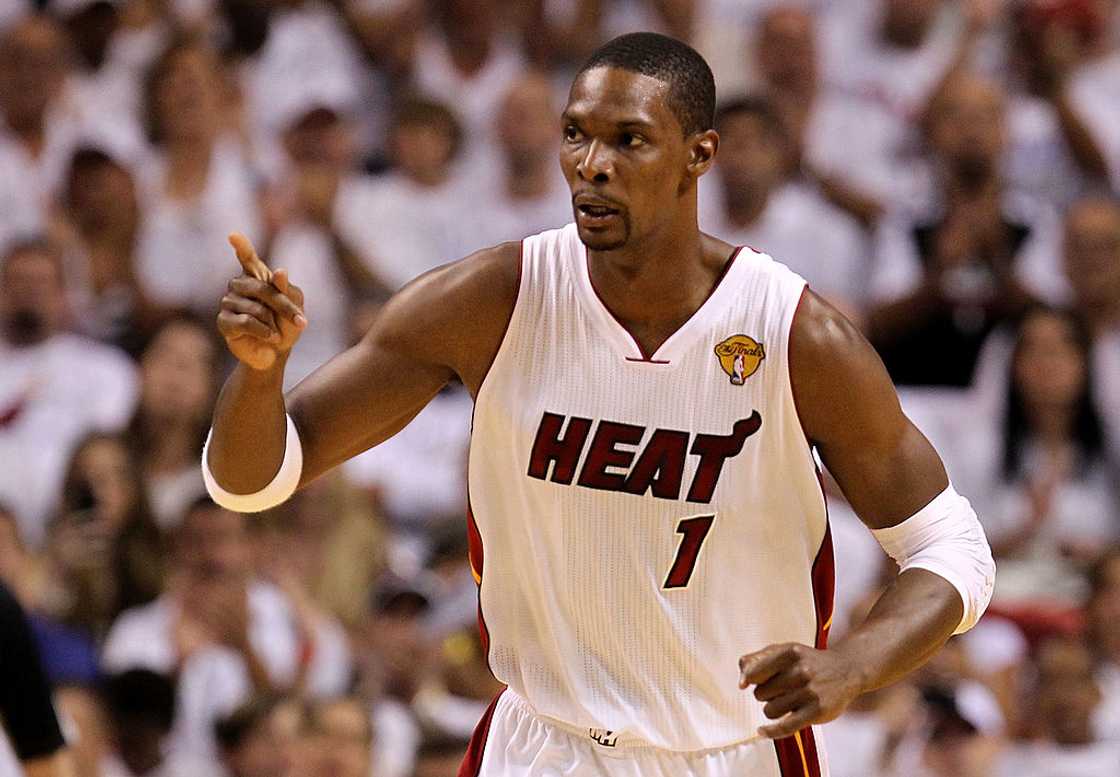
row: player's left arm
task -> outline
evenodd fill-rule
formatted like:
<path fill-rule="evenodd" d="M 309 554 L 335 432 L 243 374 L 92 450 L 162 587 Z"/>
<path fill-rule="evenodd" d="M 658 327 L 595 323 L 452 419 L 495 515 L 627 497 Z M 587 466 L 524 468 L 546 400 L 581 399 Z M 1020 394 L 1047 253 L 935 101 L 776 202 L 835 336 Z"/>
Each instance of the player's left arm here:
<path fill-rule="evenodd" d="M 877 354 L 849 320 L 807 289 L 792 325 L 789 350 L 791 382 L 804 430 L 857 514 L 905 569 L 880 597 L 863 624 L 827 651 L 796 644 L 774 645 L 740 658 L 741 686 L 756 685 L 755 696 L 766 703 L 764 714 L 778 722 L 760 729 L 763 735 L 780 739 L 811 724 L 833 720 L 860 694 L 888 685 L 922 665 L 955 633 L 970 628 L 986 606 L 995 569 L 985 539 L 969 503 L 952 490 L 944 467 L 932 445 L 902 412 L 894 387 Z"/>

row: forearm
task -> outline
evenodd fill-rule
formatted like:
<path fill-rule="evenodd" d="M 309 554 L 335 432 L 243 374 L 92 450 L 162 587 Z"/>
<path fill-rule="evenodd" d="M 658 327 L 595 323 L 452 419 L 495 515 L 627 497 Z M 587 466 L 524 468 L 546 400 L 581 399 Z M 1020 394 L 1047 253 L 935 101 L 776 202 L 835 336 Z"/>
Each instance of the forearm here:
<path fill-rule="evenodd" d="M 860 687 L 863 692 L 869 692 L 893 683 L 924 664 L 942 647 L 961 622 L 964 611 L 962 599 L 955 587 L 939 576 L 922 569 L 910 569 L 899 575 L 878 600 L 865 621 L 832 649 L 849 657 L 852 665 L 860 667 Z"/>
<path fill-rule="evenodd" d="M 270 368 L 258 371 L 240 362 L 221 390 L 216 406 L 207 462 L 214 477 L 223 488 L 236 494 L 250 494 L 261 490 L 273 480 L 284 457 L 287 425 L 285 402 L 282 389 L 285 358 L 280 357 Z"/>

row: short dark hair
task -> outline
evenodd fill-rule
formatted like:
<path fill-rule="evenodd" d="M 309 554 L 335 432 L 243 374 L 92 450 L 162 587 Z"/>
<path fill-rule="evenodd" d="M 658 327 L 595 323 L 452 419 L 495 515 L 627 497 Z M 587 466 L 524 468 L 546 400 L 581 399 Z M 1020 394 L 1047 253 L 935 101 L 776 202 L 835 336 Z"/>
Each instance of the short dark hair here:
<path fill-rule="evenodd" d="M 577 76 L 596 67 L 615 67 L 655 78 L 669 85 L 668 105 L 677 117 L 686 135 L 713 128 L 716 97 L 714 77 L 709 65 L 695 49 L 677 39 L 651 32 L 637 32 L 617 37 L 599 48 L 581 68 Z"/>
<path fill-rule="evenodd" d="M 176 702 L 176 689 L 173 680 L 169 676 L 144 669 L 130 669 L 122 673 L 109 676 L 103 683 L 103 696 L 111 717 L 117 726 L 131 726 L 141 722 L 153 724 L 164 732 L 169 732 L 173 726 Z"/>

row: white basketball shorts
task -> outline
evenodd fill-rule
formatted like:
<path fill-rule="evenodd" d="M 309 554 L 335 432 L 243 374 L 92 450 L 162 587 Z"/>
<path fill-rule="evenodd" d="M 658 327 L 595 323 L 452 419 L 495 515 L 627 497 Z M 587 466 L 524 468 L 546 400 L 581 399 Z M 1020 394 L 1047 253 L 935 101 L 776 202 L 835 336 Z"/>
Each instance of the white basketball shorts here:
<path fill-rule="evenodd" d="M 819 736 L 807 729 L 785 740 L 774 741 L 763 739 L 719 749 L 695 752 L 675 752 L 644 746 L 618 746 L 608 732 L 590 732 L 580 736 L 534 714 L 525 701 L 511 691 L 505 690 L 494 701 L 477 727 L 458 777 L 829 777 Z"/>

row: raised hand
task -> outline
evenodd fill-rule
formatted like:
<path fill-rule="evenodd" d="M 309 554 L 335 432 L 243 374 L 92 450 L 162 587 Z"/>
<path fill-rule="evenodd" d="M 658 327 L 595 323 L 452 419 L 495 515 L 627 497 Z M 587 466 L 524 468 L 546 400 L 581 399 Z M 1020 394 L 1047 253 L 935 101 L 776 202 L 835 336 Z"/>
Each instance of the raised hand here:
<path fill-rule="evenodd" d="M 302 308 L 304 299 L 302 291 L 289 281 L 286 270 L 280 269 L 273 272 L 265 265 L 248 239 L 239 233 L 233 233 L 229 238 L 244 273 L 229 282 L 217 319 L 219 329 L 234 356 L 253 369 L 264 370 L 273 366 L 278 357 L 286 356 L 308 323 Z"/>
<path fill-rule="evenodd" d="M 789 643 L 770 646 L 740 658 L 740 688 L 756 685 L 754 695 L 758 700 L 766 703 L 763 709 L 765 715 L 777 723 L 758 729 L 761 735 L 775 739 L 784 738 L 810 725 L 827 722 L 839 716 L 861 692 L 858 669 L 840 652 L 815 649 L 802 644 Z"/>

